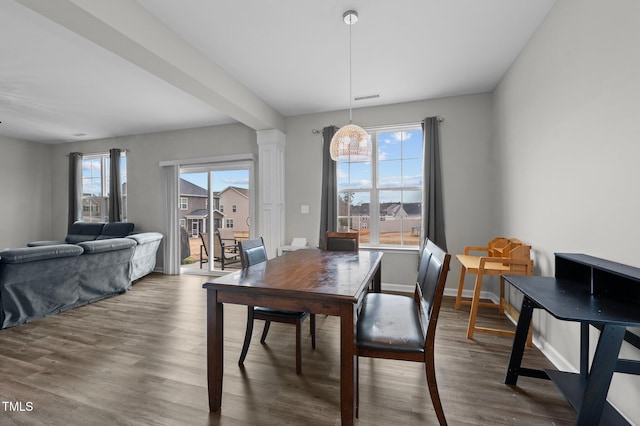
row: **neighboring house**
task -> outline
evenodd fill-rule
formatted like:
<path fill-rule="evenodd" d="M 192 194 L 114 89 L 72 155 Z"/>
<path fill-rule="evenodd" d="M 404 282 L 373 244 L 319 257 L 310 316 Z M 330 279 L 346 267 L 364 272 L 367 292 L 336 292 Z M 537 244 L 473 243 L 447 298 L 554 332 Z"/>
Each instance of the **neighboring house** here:
<path fill-rule="evenodd" d="M 249 200 L 248 189 L 233 186 L 229 186 L 219 193 L 219 210 L 225 216 L 221 227 L 226 228 L 231 228 L 236 232 L 249 232 Z"/>
<path fill-rule="evenodd" d="M 210 227 L 208 211 L 208 197 L 207 190 L 180 177 L 179 184 L 179 220 L 180 226 L 185 228 L 192 237 L 197 237 L 200 232 L 209 232 Z M 213 197 L 214 209 L 214 228 L 218 228 L 217 224 L 222 223 L 223 216 L 217 209 L 218 196 L 215 193 Z"/>
<path fill-rule="evenodd" d="M 249 206 L 248 189 L 230 186 L 220 192 L 214 192 L 212 197 L 214 216 L 214 222 L 212 228 L 209 218 L 208 194 L 206 189 L 184 179 L 180 178 L 179 197 L 180 226 L 185 228 L 192 237 L 197 237 L 200 232 L 210 232 L 211 228 L 215 229 L 222 228 L 231 228 L 238 232 L 249 232 Z"/>

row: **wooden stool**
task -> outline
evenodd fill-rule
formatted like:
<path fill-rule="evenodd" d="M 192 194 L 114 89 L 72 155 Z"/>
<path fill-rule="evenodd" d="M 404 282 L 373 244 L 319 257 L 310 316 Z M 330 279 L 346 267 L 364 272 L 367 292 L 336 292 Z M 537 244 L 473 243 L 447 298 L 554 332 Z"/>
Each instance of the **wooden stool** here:
<path fill-rule="evenodd" d="M 462 304 L 471 304 L 467 338 L 471 339 L 475 331 L 506 335 L 515 335 L 512 331 L 476 326 L 477 313 L 480 306 L 497 308 L 502 316 L 505 310 L 517 321 L 519 314 L 512 306 L 507 303 L 504 297 L 504 283 L 503 274 L 512 275 L 533 275 L 533 262 L 530 258 L 530 246 L 522 244 L 519 240 L 500 237 L 491 240 L 486 247 L 472 246 L 466 246 L 463 254 L 456 255 L 462 266 L 455 305 L 455 309 L 459 309 Z M 484 275 L 500 275 L 500 303 L 496 304 L 491 302 L 481 302 L 480 297 Z M 466 272 L 476 274 L 473 296 L 471 300 L 462 300 L 462 294 Z M 485 251 L 487 256 L 479 256 L 469 255 L 473 251 Z M 527 345 L 531 346 L 532 334 L 530 329 Z"/>

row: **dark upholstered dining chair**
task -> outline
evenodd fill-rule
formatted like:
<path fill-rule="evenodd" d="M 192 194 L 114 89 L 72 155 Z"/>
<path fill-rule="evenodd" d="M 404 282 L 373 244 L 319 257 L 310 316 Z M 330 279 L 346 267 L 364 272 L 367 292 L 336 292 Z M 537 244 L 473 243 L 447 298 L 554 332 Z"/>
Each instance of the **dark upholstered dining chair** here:
<path fill-rule="evenodd" d="M 239 361 L 239 365 L 243 365 L 251 341 L 254 321 L 256 319 L 266 321 L 261 338 L 261 343 L 265 342 L 271 322 L 287 323 L 296 325 L 296 373 L 301 375 L 302 361 L 301 349 L 302 335 L 301 329 L 303 321 L 310 316 L 310 329 L 312 340 L 312 346 L 315 350 L 316 343 L 315 338 L 315 314 L 310 314 L 307 312 L 300 312 L 280 310 L 254 306 L 248 306 L 247 322 L 244 342 Z M 267 261 L 266 251 L 262 237 L 254 239 L 239 242 L 241 262 L 243 269 L 259 263 Z"/>
<path fill-rule="evenodd" d="M 325 249 L 331 251 L 359 251 L 359 233 L 354 231 L 346 232 L 342 232 L 328 231 L 326 234 L 326 244 Z"/>
<path fill-rule="evenodd" d="M 427 383 L 432 402 L 440 425 L 447 425 L 438 390 L 435 373 L 434 354 L 435 331 L 450 261 L 450 255 L 442 250 L 432 242 L 427 240 L 420 259 L 418 274 L 413 296 L 378 293 L 367 293 L 357 324 L 357 342 L 356 349 L 357 357 L 368 357 L 423 362 L 425 364 Z M 359 396 L 356 398 L 356 417 L 359 410 Z M 356 361 L 356 380 L 358 381 L 358 362 Z"/>

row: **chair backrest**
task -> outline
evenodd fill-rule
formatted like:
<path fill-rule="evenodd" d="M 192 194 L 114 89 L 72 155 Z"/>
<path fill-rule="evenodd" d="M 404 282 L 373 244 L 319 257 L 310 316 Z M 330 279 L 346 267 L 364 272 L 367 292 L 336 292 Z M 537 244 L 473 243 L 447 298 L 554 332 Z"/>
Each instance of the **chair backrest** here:
<path fill-rule="evenodd" d="M 239 241 L 238 246 L 239 244 L 241 263 L 242 267 L 245 268 L 268 260 L 267 257 L 266 251 L 262 237 L 244 241 Z"/>
<path fill-rule="evenodd" d="M 418 278 L 416 285 L 415 296 L 420 301 L 422 310 L 424 314 L 425 328 L 428 334 L 435 331 L 435 326 L 438 317 L 449 267 L 451 255 L 445 252 L 431 241 L 427 240 L 421 256 Z"/>
<path fill-rule="evenodd" d="M 202 243 L 203 246 L 205 250 L 205 253 L 208 257 L 209 255 L 209 237 L 208 233 L 199 233 Z"/>
<path fill-rule="evenodd" d="M 235 237 L 234 232 L 232 228 L 218 228 L 218 233 L 220 234 L 220 238 L 223 240 L 227 240 L 234 241 L 234 245 L 235 243 Z"/>
<path fill-rule="evenodd" d="M 326 234 L 326 245 L 325 249 L 331 251 L 352 251 L 357 252 L 359 249 L 359 233 L 351 231 L 352 232 L 340 232 L 328 231 Z"/>

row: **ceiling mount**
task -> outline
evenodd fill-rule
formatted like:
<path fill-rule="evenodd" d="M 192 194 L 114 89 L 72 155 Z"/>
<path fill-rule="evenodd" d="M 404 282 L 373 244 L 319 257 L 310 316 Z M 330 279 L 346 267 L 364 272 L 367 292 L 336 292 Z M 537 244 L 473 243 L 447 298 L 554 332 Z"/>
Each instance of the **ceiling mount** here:
<path fill-rule="evenodd" d="M 348 25 L 352 25 L 358 22 L 358 13 L 354 10 L 349 10 L 345 12 L 344 11 L 343 18 L 344 22 Z"/>

